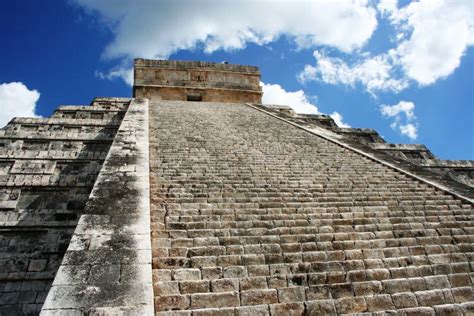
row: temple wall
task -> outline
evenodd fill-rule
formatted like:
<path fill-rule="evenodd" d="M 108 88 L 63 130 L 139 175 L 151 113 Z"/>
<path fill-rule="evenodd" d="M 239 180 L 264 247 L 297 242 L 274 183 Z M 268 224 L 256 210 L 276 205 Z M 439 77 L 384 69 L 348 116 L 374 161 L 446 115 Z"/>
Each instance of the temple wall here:
<path fill-rule="evenodd" d="M 137 59 L 135 63 L 134 80 L 134 98 L 148 98 L 156 100 L 196 101 L 211 102 L 242 103 L 246 102 L 261 103 L 260 71 L 255 67 L 214 63 L 170 61 L 156 61 Z"/>
<path fill-rule="evenodd" d="M 147 87 L 135 86 L 134 95 L 137 98 L 147 98 L 153 100 L 164 100 L 187 101 L 189 96 L 200 96 L 200 101 L 205 102 L 215 102 L 238 103 L 246 102 L 255 103 L 260 103 L 261 97 L 261 93 L 248 91 L 213 89 L 178 88 L 164 87 Z"/>

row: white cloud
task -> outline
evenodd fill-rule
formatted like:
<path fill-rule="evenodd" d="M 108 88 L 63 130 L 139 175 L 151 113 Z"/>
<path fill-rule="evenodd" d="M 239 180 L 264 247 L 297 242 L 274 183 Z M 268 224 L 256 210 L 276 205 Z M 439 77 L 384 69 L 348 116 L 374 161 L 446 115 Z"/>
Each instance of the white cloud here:
<path fill-rule="evenodd" d="M 293 91 L 295 92 L 289 92 L 277 84 L 269 84 L 261 83 L 263 92 L 262 102 L 265 104 L 271 104 L 286 105 L 291 107 L 296 113 L 313 114 L 319 114 L 317 107 L 311 103 L 306 95 L 303 90 Z"/>
<path fill-rule="evenodd" d="M 380 111 L 383 116 L 389 117 L 394 119 L 390 126 L 393 129 L 397 131 L 401 134 L 406 136 L 413 140 L 417 138 L 417 134 L 418 124 L 417 119 L 414 113 L 415 108 L 415 104 L 413 102 L 405 101 L 401 101 L 397 104 L 393 105 L 380 105 Z"/>
<path fill-rule="evenodd" d="M 124 80 L 127 85 L 132 86 L 133 86 L 133 68 L 123 67 L 117 67 L 106 73 L 98 71 L 95 72 L 96 77 L 103 79 L 114 80 L 112 79 L 120 78 Z"/>
<path fill-rule="evenodd" d="M 278 84 L 266 84 L 261 82 L 263 93 L 262 102 L 263 104 L 286 105 L 292 108 L 296 113 L 309 114 L 323 114 L 318 111 L 317 106 L 311 103 L 308 96 L 301 90 L 290 92 L 287 91 Z M 343 116 L 337 112 L 333 112 L 330 116 L 336 123 L 339 127 L 346 128 L 352 127 L 344 122 L 343 121 Z"/>
<path fill-rule="evenodd" d="M 379 4 L 378 8 L 382 13 L 387 15 L 398 32 L 399 44 L 395 51 L 396 55 L 396 61 L 403 69 L 406 76 L 422 85 L 429 85 L 434 83 L 439 79 L 449 76 L 460 65 L 461 59 L 469 45 L 474 45 L 474 6 L 471 0 L 423 0 L 409 3 L 406 7 L 398 8 L 392 4 Z M 385 0 L 388 3 L 394 2 Z"/>
<path fill-rule="evenodd" d="M 394 105 L 382 105 L 381 108 L 381 113 L 385 116 L 392 117 L 397 116 L 402 113 L 404 113 L 407 119 L 412 119 L 416 118 L 414 114 L 414 110 L 415 106 L 413 102 L 401 101 L 398 104 Z"/>
<path fill-rule="evenodd" d="M 412 123 L 407 123 L 407 124 L 399 126 L 399 130 L 401 134 L 407 136 L 411 139 L 413 140 L 417 138 L 417 126 L 416 126 Z"/>
<path fill-rule="evenodd" d="M 390 19 L 399 32 L 400 41 L 396 51 L 397 57 L 396 61 L 402 66 L 406 76 L 416 81 L 422 85 L 430 85 L 442 78 L 449 76 L 460 64 L 461 58 L 469 45 L 474 45 L 474 6 L 471 0 L 423 0 L 412 2 L 408 5 L 399 9 L 391 5 L 379 6 L 378 8 L 389 15 Z"/>
<path fill-rule="evenodd" d="M 166 57 L 180 49 L 194 48 L 199 43 L 203 44 L 206 51 L 211 52 L 218 49 L 239 49 L 250 43 L 264 44 L 274 40 L 283 34 L 291 36 L 299 46 L 312 45 L 329 45 L 344 51 L 351 51 L 362 46 L 371 36 L 377 25 L 376 10 L 369 5 L 367 0 L 301 1 L 297 5 L 284 1 L 265 1 L 245 0 L 241 1 L 219 0 L 167 0 L 159 1 L 137 0 L 74 0 L 85 8 L 99 13 L 102 19 L 117 36 L 107 49 L 106 54 L 111 57 L 123 56 L 138 57 Z M 336 22 L 338 27 L 333 27 Z"/>
<path fill-rule="evenodd" d="M 330 116 L 335 122 L 339 127 L 344 128 L 350 128 L 351 126 L 343 122 L 343 117 L 340 113 L 336 112 L 333 112 Z"/>
<path fill-rule="evenodd" d="M 378 91 L 389 91 L 398 92 L 406 88 L 408 82 L 402 79 L 396 79 L 392 78 L 395 71 L 391 63 L 390 56 L 387 54 L 366 58 L 359 62 L 349 66 L 342 58 L 329 57 L 324 52 L 316 51 L 313 54 L 316 60 L 316 66 L 306 65 L 303 71 L 298 75 L 298 79 L 302 82 L 314 80 L 321 81 L 331 84 L 342 84 L 348 86 L 353 87 L 357 84 L 361 84 L 367 91 L 373 95 Z"/>
<path fill-rule="evenodd" d="M 377 8 L 381 13 L 383 15 L 390 15 L 395 11 L 397 10 L 397 0 L 379 0 L 381 1 L 377 4 Z"/>
<path fill-rule="evenodd" d="M 72 0 L 88 12 L 97 14 L 99 18 L 114 34 L 114 39 L 106 48 L 104 56 L 110 58 L 125 58 L 129 60 L 136 57 L 165 59 L 180 49 L 201 49 L 209 53 L 220 49 L 227 50 L 242 49 L 249 43 L 263 45 L 276 40 L 283 34 L 292 40 L 298 48 L 313 47 L 319 45 L 325 45 L 347 52 L 361 48 L 371 37 L 377 26 L 376 9 L 366 0 L 318 0 L 312 1 L 306 0 L 300 1 L 296 4 L 289 1 L 253 0 L 232 1 L 228 0 L 164 0 L 160 1 L 138 0 Z"/>
<path fill-rule="evenodd" d="M 468 46 L 474 45 L 474 6 L 471 0 L 426 0 L 414 1 L 402 8 L 397 7 L 397 0 L 382 0 L 376 5 L 383 18 L 388 18 L 396 30 L 395 42 L 396 47 L 378 55 L 371 57 L 364 53 L 359 53 L 354 56 L 357 61 L 350 64 L 343 59 L 329 56 L 320 51 L 315 51 L 316 65 L 307 65 L 299 75 L 300 81 L 320 81 L 332 84 L 340 84 L 352 87 L 360 83 L 372 96 L 381 91 L 390 91 L 397 93 L 408 87 L 411 82 L 416 82 L 422 85 L 430 85 L 441 79 L 450 75 L 460 65 L 461 59 Z"/>
<path fill-rule="evenodd" d="M 11 82 L 9 83 L 4 83 L 0 84 L 0 128 L 7 124 L 13 117 L 36 117 L 35 110 L 36 104 L 41 94 L 36 90 L 29 90 L 22 82 Z"/>

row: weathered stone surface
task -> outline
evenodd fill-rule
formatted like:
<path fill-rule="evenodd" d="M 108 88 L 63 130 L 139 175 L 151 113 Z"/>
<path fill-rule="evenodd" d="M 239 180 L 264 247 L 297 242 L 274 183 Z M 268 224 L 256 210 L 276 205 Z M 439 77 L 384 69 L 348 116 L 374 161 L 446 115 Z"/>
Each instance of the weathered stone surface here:
<path fill-rule="evenodd" d="M 435 313 L 438 315 L 460 315 L 458 316 L 464 315 L 462 308 L 459 306 L 451 304 L 447 304 L 445 305 L 440 305 L 434 306 Z"/>
<path fill-rule="evenodd" d="M 216 279 L 218 280 L 213 280 L 211 283 L 211 287 L 213 292 L 229 292 L 238 291 L 239 289 L 239 279 Z"/>
<path fill-rule="evenodd" d="M 256 305 L 252 306 L 244 306 L 237 309 L 236 310 L 236 314 L 240 316 L 270 316 L 270 312 L 268 306 L 266 305 Z"/>
<path fill-rule="evenodd" d="M 418 315 L 427 315 L 425 316 L 432 315 L 436 315 L 434 309 L 430 307 L 416 307 L 412 308 L 400 309 L 404 316 L 405 315 L 413 316 Z"/>
<path fill-rule="evenodd" d="M 239 104 L 157 102 L 152 108 L 152 126 L 153 134 L 151 159 L 156 161 L 152 173 L 156 178 L 156 198 L 167 203 L 155 205 L 154 222 L 159 233 L 179 236 L 188 240 L 166 246 L 170 253 L 183 246 L 189 247 L 188 255 L 196 271 L 201 271 L 200 280 L 211 280 L 210 293 L 239 292 L 240 306 L 268 305 L 270 312 L 279 304 L 303 303 L 303 313 L 322 313 L 381 313 L 394 310 L 466 302 L 471 295 L 464 285 L 473 284 L 462 280 L 457 274 L 468 273 L 467 258 L 458 247 L 467 242 L 459 232 L 450 237 L 431 228 L 441 225 L 440 215 L 456 227 L 451 211 L 466 215 L 471 211 L 464 203 L 396 171 L 292 126 Z M 336 191 L 344 182 L 337 171 L 325 165 L 337 163 L 346 170 L 346 178 L 352 185 L 341 203 L 340 190 Z M 289 158 L 297 168 L 290 171 L 280 160 Z M 217 243 L 201 243 L 202 238 L 217 238 Z M 334 175 L 334 184 L 324 176 L 327 172 Z M 452 247 L 453 236 L 461 243 Z M 158 210 L 170 205 L 166 214 Z M 461 285 L 451 291 L 452 282 Z M 298 176 L 286 177 L 299 169 Z"/>
<path fill-rule="evenodd" d="M 267 304 L 271 304 L 278 303 L 278 295 L 276 289 L 263 289 L 261 290 L 256 290 L 242 291 L 240 295 L 241 295 L 241 305 L 252 305 Z"/>
<path fill-rule="evenodd" d="M 278 289 L 278 299 L 280 303 L 302 302 L 305 301 L 305 288 L 303 287 L 291 287 L 289 288 L 282 288 Z"/>
<path fill-rule="evenodd" d="M 155 311 L 164 311 L 168 310 L 179 309 L 186 310 L 190 305 L 190 297 L 186 295 L 181 295 L 178 294 L 174 295 L 163 295 L 155 297 L 154 302 L 154 307 Z"/>
<path fill-rule="evenodd" d="M 88 313 L 99 312 L 112 315 L 120 310 L 129 313 L 153 313 L 153 305 L 159 310 L 169 310 L 175 303 L 185 310 L 189 305 L 189 297 L 178 295 L 163 295 L 161 300 L 157 299 L 153 302 L 149 200 L 148 129 L 148 102 L 135 99 L 131 103 L 119 128 L 77 227 L 73 239 L 81 242 L 72 243 L 65 255 L 62 266 L 56 278 L 61 281 L 55 282 L 48 295 L 42 309 L 43 313 L 63 312 L 73 308 Z M 88 278 L 79 284 L 73 270 L 65 267 L 74 265 L 76 271 L 88 271 Z"/>
<path fill-rule="evenodd" d="M 418 306 L 416 298 L 414 294 L 410 292 L 405 292 L 407 293 L 400 293 L 394 294 L 392 295 L 392 299 L 396 308 L 407 308 L 414 307 Z"/>
<path fill-rule="evenodd" d="M 0 314 L 11 315 L 26 314 L 31 315 L 38 314 L 68 245 L 81 213 L 92 189 L 129 103 L 130 99 L 98 99 L 90 106 L 63 106 L 57 109 L 51 118 L 15 118 L 6 126 L 0 129 Z M 84 280 L 77 278 L 79 283 Z"/>
<path fill-rule="evenodd" d="M 470 160 L 442 160 L 435 157 L 426 146 L 417 144 L 395 144 L 387 143 L 374 129 L 352 128 L 340 128 L 328 115 L 297 114 L 290 107 L 286 106 L 264 105 L 265 110 L 270 112 L 278 116 L 314 130 L 321 135 L 325 135 L 368 153 L 372 156 L 391 163 L 431 181 L 460 194 L 468 197 L 472 200 L 474 196 L 471 189 L 474 185 L 474 178 L 473 174 L 474 166 L 474 161 Z"/>
<path fill-rule="evenodd" d="M 155 296 L 156 295 L 165 295 L 176 294 L 180 294 L 179 282 L 155 282 L 153 287 Z"/>
<path fill-rule="evenodd" d="M 257 67 L 204 62 L 194 62 L 136 59 L 134 65 L 134 97 L 164 100 L 171 100 L 217 102 L 243 102 L 261 103 L 260 71 Z"/>
<path fill-rule="evenodd" d="M 209 281 L 184 281 L 179 283 L 180 287 L 181 293 L 185 294 L 192 293 L 202 293 L 209 292 Z"/>
<path fill-rule="evenodd" d="M 235 309 L 233 308 L 206 308 L 204 309 L 193 310 L 191 315 L 206 316 L 234 316 L 235 314 Z"/>
<path fill-rule="evenodd" d="M 135 93 L 151 96 L 150 121 L 145 100 L 97 98 L 91 107 L 60 107 L 50 119 L 15 118 L 0 134 L 0 314 L 38 314 L 44 302 L 43 314 L 147 314 L 168 315 L 298 315 L 358 313 L 380 315 L 395 311 L 405 314 L 474 314 L 473 243 L 472 188 L 457 182 L 470 183 L 468 175 L 473 165 L 459 162 L 439 163 L 424 146 L 389 145 L 373 130 L 338 128 L 329 116 L 297 114 L 283 106 L 264 107 L 233 102 L 260 102 L 259 72 L 257 68 L 206 63 L 137 61 Z M 157 101 L 164 99 L 185 100 L 189 97 L 224 103 Z M 455 166 L 459 173 L 431 171 L 441 166 L 447 170 Z"/>
<path fill-rule="evenodd" d="M 305 302 L 305 310 L 307 315 L 327 315 L 336 314 L 336 309 L 333 300 L 318 300 L 316 301 L 309 301 Z"/>
<path fill-rule="evenodd" d="M 201 271 L 198 269 L 175 269 L 177 270 L 173 270 L 172 275 L 173 279 L 177 281 L 184 281 L 189 280 L 187 281 L 194 280 L 200 280 L 201 278 Z"/>
<path fill-rule="evenodd" d="M 335 300 L 335 304 L 337 312 L 343 314 L 354 313 L 358 313 L 365 312 L 367 309 L 367 304 L 365 299 L 361 297 L 345 297 L 347 298 L 342 298 L 338 300 Z"/>
<path fill-rule="evenodd" d="M 367 306 L 368 311 L 373 312 L 378 311 L 382 311 L 393 310 L 395 307 L 392 301 L 392 300 L 391 296 L 387 294 L 385 294 L 381 295 L 367 296 L 365 299 Z"/>
<path fill-rule="evenodd" d="M 215 293 L 195 294 L 191 295 L 191 308 L 197 309 L 200 308 L 226 307 L 240 306 L 240 301 L 238 292 L 223 292 L 221 293 Z"/>

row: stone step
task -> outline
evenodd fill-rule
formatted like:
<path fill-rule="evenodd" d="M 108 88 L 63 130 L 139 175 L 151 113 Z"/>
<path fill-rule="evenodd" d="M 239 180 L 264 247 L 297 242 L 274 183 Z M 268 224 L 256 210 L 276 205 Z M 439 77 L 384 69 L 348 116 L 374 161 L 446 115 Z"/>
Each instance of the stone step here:
<path fill-rule="evenodd" d="M 230 229 L 228 230 L 262 228 L 270 230 L 283 227 L 287 228 L 294 227 L 311 227 L 315 233 L 323 233 L 329 230 L 332 232 L 360 232 L 393 231 L 393 232 L 406 230 L 427 231 L 435 229 L 452 228 L 474 227 L 474 215 L 468 215 L 463 219 L 459 217 L 456 220 L 439 222 L 439 221 L 428 223 L 424 217 L 415 218 L 411 217 L 383 219 L 379 218 L 370 219 L 361 225 L 352 219 L 344 219 L 326 220 L 314 219 L 308 215 L 306 219 L 290 220 L 278 220 L 272 219 L 268 220 L 254 219 L 249 221 L 242 220 L 238 221 L 220 220 L 190 221 L 183 222 L 179 221 L 174 221 L 167 217 L 166 222 L 166 228 L 170 230 L 216 229 Z M 386 223 L 390 221 L 394 223 Z M 368 224 L 371 222 L 375 224 Z"/>
<path fill-rule="evenodd" d="M 467 261 L 450 264 L 439 264 L 414 267 L 383 268 L 374 260 L 368 260 L 363 262 L 346 262 L 345 267 L 346 271 L 323 271 L 313 272 L 305 265 L 280 264 L 267 267 L 256 265 L 248 267 L 249 275 L 235 276 L 236 268 L 225 269 L 221 267 L 214 267 L 171 269 L 153 269 L 154 282 L 189 281 L 207 281 L 232 279 L 232 284 L 242 279 L 259 280 L 264 284 L 263 279 L 266 279 L 267 287 L 272 288 L 294 286 L 316 286 L 350 282 L 387 281 L 389 286 L 392 279 L 401 280 L 409 285 L 406 289 L 412 288 L 425 289 L 423 278 L 435 276 L 447 276 L 452 287 L 469 286 L 474 283 L 474 275 Z M 222 283 L 227 281 L 218 281 Z"/>
<path fill-rule="evenodd" d="M 166 223 L 173 223 L 212 222 L 234 222 L 241 225 L 239 222 L 272 221 L 274 223 L 279 223 L 279 221 L 296 221 L 301 220 L 306 222 L 312 220 L 311 224 L 322 226 L 362 225 L 381 224 L 414 223 L 412 224 L 422 223 L 426 225 L 435 225 L 439 223 L 445 224 L 449 222 L 472 220 L 474 216 L 471 211 L 466 209 L 448 210 L 441 210 L 413 211 L 409 212 L 403 211 L 384 211 L 384 210 L 369 212 L 349 212 L 343 209 L 302 209 L 295 210 L 286 209 L 284 213 L 280 212 L 272 214 L 267 210 L 256 210 L 255 214 L 242 214 L 242 211 L 237 212 L 233 210 L 220 210 L 222 214 L 199 214 L 206 213 L 208 209 L 195 210 L 189 211 L 190 215 L 168 215 L 174 211 L 169 210 L 160 215 L 166 215 Z M 158 218 L 159 212 L 155 212 L 154 216 Z"/>
<path fill-rule="evenodd" d="M 390 273 L 396 270 L 384 269 L 352 270 L 346 273 L 342 272 L 327 272 L 296 274 L 276 274 L 268 276 L 259 276 L 235 278 L 223 278 L 222 269 L 209 268 L 203 269 L 153 270 L 158 279 L 154 281 L 155 295 L 180 294 L 186 294 L 194 292 L 219 292 L 243 290 L 272 289 L 291 287 L 309 288 L 311 292 L 324 291 L 328 295 L 334 292 L 333 297 L 337 296 L 337 293 L 344 289 L 356 296 L 386 292 L 390 294 L 402 292 L 407 290 L 416 291 L 438 289 L 448 287 L 471 287 L 474 282 L 474 272 L 453 273 L 446 275 L 433 274 L 429 266 L 410 269 L 411 276 L 393 279 Z M 392 275 L 396 278 L 400 275 Z M 455 266 L 460 269 L 461 265 Z"/>
<path fill-rule="evenodd" d="M 417 254 L 423 254 L 421 246 L 429 253 L 436 251 L 441 252 L 451 247 L 454 242 L 458 248 L 463 247 L 463 251 L 467 250 L 466 246 L 474 242 L 474 235 L 468 235 L 441 236 L 425 237 L 418 237 L 414 240 L 409 238 L 402 238 L 348 241 L 347 240 L 321 241 L 314 235 L 277 235 L 257 236 L 223 237 L 203 237 L 187 238 L 184 234 L 180 234 L 171 238 L 157 238 L 156 235 L 152 243 L 153 248 L 174 248 L 191 247 L 214 246 L 225 246 L 229 249 L 232 248 L 237 252 L 239 247 L 245 250 L 246 245 L 276 244 L 299 243 L 304 251 L 323 251 L 342 250 L 347 251 L 369 249 L 381 249 L 387 247 L 409 247 L 407 251 Z M 256 249 L 252 248 L 247 247 L 247 249 Z"/>
<path fill-rule="evenodd" d="M 333 314 L 338 313 L 343 314 L 352 313 L 386 311 L 398 308 L 419 308 L 425 306 L 429 306 L 438 311 L 447 311 L 448 308 L 456 311 L 471 310 L 472 306 L 464 303 L 471 303 L 474 299 L 474 290 L 470 287 L 450 288 L 408 292 L 400 292 L 389 294 L 370 293 L 366 295 L 354 296 L 342 287 L 334 292 L 324 288 L 312 288 L 292 287 L 293 288 L 267 289 L 234 291 L 214 293 L 206 293 L 194 292 L 190 294 L 178 294 L 160 295 L 155 297 L 155 312 L 177 309 L 190 309 L 194 311 L 203 309 L 197 313 L 208 311 L 223 313 L 222 308 L 234 307 L 231 312 L 244 310 L 245 306 L 256 306 L 246 310 L 254 312 L 262 311 L 266 315 L 277 315 L 276 305 L 291 303 L 302 302 L 297 309 L 302 315 L 304 311 L 310 314 L 314 313 Z M 211 310 L 218 307 L 220 310 Z M 418 309 L 419 313 L 424 309 Z M 372 289 L 377 287 L 368 286 Z M 412 309 L 413 313 L 418 310 Z M 279 312 L 284 312 L 280 308 Z M 199 290 L 203 288 L 198 286 Z"/>
<path fill-rule="evenodd" d="M 312 315 L 347 314 L 348 309 L 352 311 L 356 310 L 360 313 L 370 315 L 378 311 L 385 311 L 378 306 L 371 306 L 369 311 L 366 301 L 341 299 L 337 301 L 323 300 L 309 301 L 305 303 L 283 303 L 264 305 L 257 305 L 229 308 L 213 308 L 199 309 L 191 311 L 174 311 L 156 312 L 154 316 L 189 316 L 193 315 L 202 316 L 211 316 L 220 315 L 225 316 L 244 315 L 248 316 L 252 315 L 267 316 L 289 316 Z M 456 304 L 452 304 L 436 305 L 432 307 L 421 307 L 403 308 L 404 304 L 410 306 L 416 302 L 408 292 L 407 295 L 403 295 L 392 298 L 397 309 L 404 315 L 433 315 L 437 314 L 444 315 L 470 315 L 474 310 L 474 303 L 469 302 Z M 377 297 L 377 300 L 368 299 L 370 303 L 384 301 L 384 297 Z M 360 303 L 360 306 L 353 304 Z"/>
<path fill-rule="evenodd" d="M 462 207 L 460 208 L 455 207 L 449 208 L 441 206 L 398 207 L 393 209 L 393 211 L 383 211 L 371 213 L 369 212 L 348 212 L 348 210 L 355 207 L 352 205 L 346 205 L 338 206 L 334 204 L 324 203 L 310 203 L 292 204 L 285 207 L 273 208 L 266 207 L 262 208 L 239 203 L 212 203 L 196 201 L 195 203 L 189 203 L 181 204 L 171 203 L 166 205 L 167 211 L 167 216 L 175 217 L 200 216 L 234 216 L 234 218 L 244 218 L 244 216 L 266 216 L 272 218 L 282 216 L 292 216 L 296 214 L 306 214 L 315 218 L 332 219 L 334 218 L 339 219 L 355 218 L 353 219 L 378 218 L 382 221 L 385 217 L 388 220 L 392 217 L 425 216 L 440 216 L 437 221 L 441 220 L 443 216 L 468 215 L 472 215 L 471 209 Z M 167 199 L 156 198 L 159 200 L 165 200 Z M 383 204 L 378 207 L 385 207 Z M 361 208 L 366 206 L 360 205 Z"/>
<path fill-rule="evenodd" d="M 470 255 L 462 245 L 451 245 L 449 244 L 441 246 L 437 244 L 378 248 L 362 248 L 346 250 L 329 250 L 319 249 L 317 245 L 293 243 L 271 244 L 250 244 L 243 246 L 238 245 L 218 246 L 214 246 L 186 247 L 186 242 L 183 240 L 182 246 L 170 248 L 164 247 L 155 247 L 153 254 L 154 257 L 185 257 L 190 258 L 204 256 L 249 256 L 254 255 L 269 256 L 267 260 L 276 260 L 278 255 L 283 261 L 288 262 L 298 261 L 305 262 L 310 262 L 312 258 L 318 258 L 326 260 L 378 259 L 389 258 L 415 258 L 419 256 L 456 256 L 456 254 L 461 254 Z"/>
<path fill-rule="evenodd" d="M 319 258 L 311 258 L 307 261 L 299 261 L 283 260 L 277 255 L 259 255 L 227 256 L 199 256 L 191 258 L 181 257 L 155 257 L 152 262 L 153 269 L 188 269 L 215 268 L 220 271 L 226 272 L 229 275 L 234 273 L 238 275 L 251 276 L 257 274 L 267 275 L 296 273 L 331 272 L 340 272 L 365 269 L 389 269 L 392 275 L 399 277 L 409 276 L 411 274 L 419 274 L 424 275 L 431 272 L 435 274 L 443 273 L 464 272 L 469 272 L 469 262 L 474 259 L 474 253 L 469 253 L 465 254 L 455 254 L 441 255 L 419 256 L 414 257 L 357 259 L 340 261 L 330 259 L 323 261 Z"/>
<path fill-rule="evenodd" d="M 278 225 L 273 228 L 258 227 L 254 228 L 217 228 L 158 230 L 154 231 L 153 236 L 157 237 L 182 236 L 186 238 L 207 237 L 242 237 L 265 236 L 288 236 L 311 235 L 311 241 L 319 242 L 326 241 L 365 240 L 377 239 L 377 237 L 373 230 L 364 231 L 334 232 L 336 231 L 324 233 L 325 230 L 313 225 L 302 226 Z M 387 231 L 392 233 L 395 236 L 407 238 L 412 237 L 427 237 L 431 236 L 436 237 L 445 237 L 453 235 L 468 235 L 472 234 L 473 221 L 460 221 L 456 228 L 444 227 L 440 224 L 438 227 L 429 229 L 412 228 L 409 224 L 393 225 L 388 224 L 384 225 L 379 225 L 378 234 L 383 236 L 383 232 Z M 289 237 L 293 239 L 300 237 Z"/>

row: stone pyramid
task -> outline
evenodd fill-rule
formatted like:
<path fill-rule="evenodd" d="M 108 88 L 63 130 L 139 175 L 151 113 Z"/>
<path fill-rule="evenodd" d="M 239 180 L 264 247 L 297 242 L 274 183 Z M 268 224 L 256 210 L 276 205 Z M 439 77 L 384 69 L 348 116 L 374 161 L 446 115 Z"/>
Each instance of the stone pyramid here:
<path fill-rule="evenodd" d="M 425 146 L 388 144 L 372 129 L 339 128 L 329 116 L 296 114 L 287 106 L 261 105 L 260 73 L 257 67 L 201 62 L 182 62 L 136 59 L 134 98 L 95 98 L 90 106 L 60 106 L 51 118 L 14 118 L 0 133 L 0 315 L 230 315 L 334 315 L 339 314 L 474 315 L 474 163 L 470 161 L 445 161 L 437 159 Z"/>

